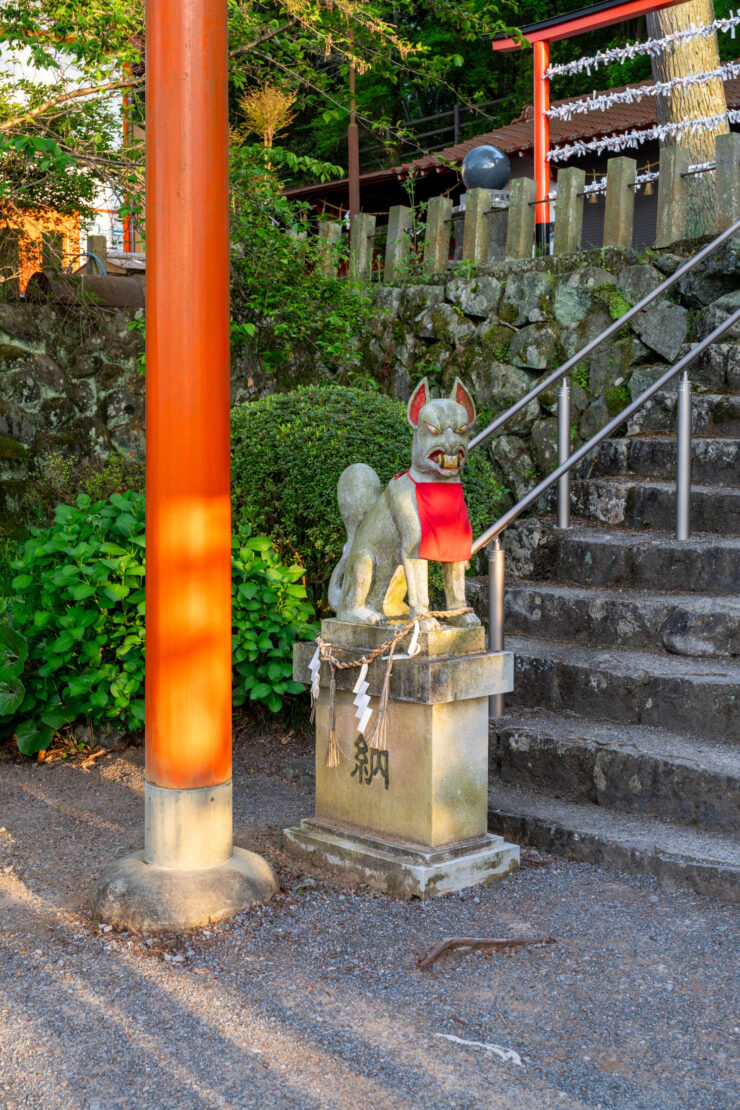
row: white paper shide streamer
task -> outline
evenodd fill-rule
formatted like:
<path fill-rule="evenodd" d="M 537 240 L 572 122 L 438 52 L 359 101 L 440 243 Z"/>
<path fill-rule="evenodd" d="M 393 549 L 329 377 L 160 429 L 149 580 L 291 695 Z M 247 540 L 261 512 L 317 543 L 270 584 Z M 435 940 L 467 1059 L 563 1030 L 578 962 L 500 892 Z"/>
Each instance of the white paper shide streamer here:
<path fill-rule="evenodd" d="M 677 76 L 669 80 L 630 87 L 611 93 L 594 94 L 590 97 L 568 102 L 551 108 L 545 113 L 550 119 L 562 119 L 568 121 L 576 115 L 594 111 L 603 111 L 617 104 L 627 104 L 638 103 L 646 98 L 664 95 L 675 89 L 705 84 L 715 80 L 726 80 L 740 76 L 740 62 L 730 62 L 713 70 Z"/>
<path fill-rule="evenodd" d="M 643 55 L 656 56 L 674 44 L 701 38 L 707 38 L 719 32 L 730 32 L 731 38 L 735 39 L 735 30 L 740 24 L 740 14 L 730 11 L 729 17 L 716 19 L 710 24 L 697 27 L 693 25 L 687 29 L 670 33 L 660 38 L 631 43 L 624 46 L 611 48 L 589 57 L 579 58 L 567 63 L 549 66 L 544 75 L 549 78 L 586 72 L 589 74 L 601 66 L 616 62 L 621 63 Z"/>
<path fill-rule="evenodd" d="M 420 625 L 418 621 L 417 621 L 414 626 L 412 637 L 409 645 L 407 655 L 411 658 L 418 654 L 420 650 L 419 637 Z"/>
<path fill-rule="evenodd" d="M 321 665 L 320 652 L 320 648 L 317 647 L 309 665 L 309 671 L 311 676 L 310 691 L 312 709 L 311 710 L 311 721 L 314 717 L 316 704 L 318 700 L 320 692 L 320 669 Z"/>
<path fill-rule="evenodd" d="M 370 684 L 366 681 L 366 677 L 368 670 L 368 664 L 364 663 L 361 668 L 357 680 L 353 689 L 355 696 L 353 702 L 356 708 L 356 717 L 358 721 L 358 732 L 362 735 L 364 735 L 372 716 L 372 709 L 370 706 L 370 698 L 367 692 Z"/>
<path fill-rule="evenodd" d="M 730 108 L 728 111 L 714 116 L 671 123 L 659 124 L 649 128 L 631 130 L 587 141 L 578 140 L 554 148 L 548 152 L 547 159 L 553 161 L 562 161 L 582 156 L 590 152 L 601 153 L 605 151 L 615 152 L 637 147 L 643 143 L 655 140 L 661 141 L 670 135 L 678 136 L 716 130 L 723 123 L 740 123 L 740 110 Z"/>

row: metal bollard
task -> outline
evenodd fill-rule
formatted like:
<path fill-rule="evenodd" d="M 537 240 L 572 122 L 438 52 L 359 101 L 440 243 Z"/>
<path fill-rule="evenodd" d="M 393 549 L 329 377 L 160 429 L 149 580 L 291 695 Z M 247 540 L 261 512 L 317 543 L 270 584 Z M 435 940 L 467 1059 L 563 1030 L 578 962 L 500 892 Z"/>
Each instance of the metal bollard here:
<path fill-rule="evenodd" d="M 488 648 L 489 652 L 503 651 L 504 647 L 504 591 L 505 553 L 501 546 L 498 536 L 488 550 L 488 608 L 489 630 Z M 498 694 L 489 696 L 489 718 L 494 719 L 502 718 L 504 710 L 504 694 Z"/>
<path fill-rule="evenodd" d="M 692 408 L 692 386 L 686 371 L 678 385 L 677 440 L 677 493 L 676 516 L 676 536 L 678 540 L 687 540 L 690 535 L 691 464 L 692 458 L 692 430 L 691 426 Z"/>
<path fill-rule="evenodd" d="M 558 394 L 558 465 L 560 466 L 567 462 L 571 454 L 570 433 L 571 407 L 571 391 L 569 382 L 567 378 L 563 378 Z M 559 529 L 566 529 L 570 527 L 570 472 L 565 472 L 558 481 L 557 525 Z"/>

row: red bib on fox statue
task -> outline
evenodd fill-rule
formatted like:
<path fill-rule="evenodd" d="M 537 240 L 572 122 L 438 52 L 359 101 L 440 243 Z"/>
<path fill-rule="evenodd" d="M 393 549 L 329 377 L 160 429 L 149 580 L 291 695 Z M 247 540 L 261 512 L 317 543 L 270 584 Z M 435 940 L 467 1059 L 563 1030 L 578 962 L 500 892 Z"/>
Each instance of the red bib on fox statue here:
<path fill-rule="evenodd" d="M 429 458 L 441 471 L 450 470 L 452 476 L 446 481 L 419 482 L 408 473 L 416 488 L 416 498 L 421 530 L 421 539 L 418 558 L 447 563 L 467 562 L 472 556 L 472 532 L 459 475 L 464 459 L 464 451 L 449 455 L 444 451 L 448 445 L 441 430 L 425 421 L 425 432 L 442 440 L 440 447 L 430 453 Z M 414 392 L 408 404 L 408 419 L 413 428 L 418 428 L 421 412 L 430 400 L 425 379 Z M 465 409 L 470 426 L 475 418 L 475 410 L 469 395 L 459 380 L 455 384 L 454 401 Z"/>
<path fill-rule="evenodd" d="M 453 563 L 470 561 L 472 551 L 472 532 L 461 483 L 415 482 L 417 504 L 421 529 L 421 541 L 417 557 L 433 561 Z"/>

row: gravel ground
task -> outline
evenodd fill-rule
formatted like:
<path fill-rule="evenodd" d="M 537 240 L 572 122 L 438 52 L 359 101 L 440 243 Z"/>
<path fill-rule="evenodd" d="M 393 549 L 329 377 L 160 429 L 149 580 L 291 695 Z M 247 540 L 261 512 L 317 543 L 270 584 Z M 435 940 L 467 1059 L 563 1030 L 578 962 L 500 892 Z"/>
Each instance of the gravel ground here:
<path fill-rule="evenodd" d="M 105 758 L 92 772 L 66 762 L 48 766 L 17 762 L 6 747 L 0 760 L 0 1107 L 83 1108 L 87 1110 L 218 1107 L 301 1108 L 478 1108 L 537 1110 L 589 1108 L 720 1110 L 740 1105 L 737 1059 L 737 910 L 691 893 L 661 890 L 651 881 L 526 852 L 522 872 L 501 882 L 429 903 L 397 901 L 316 871 L 306 872 L 280 848 L 280 828 L 312 813 L 311 752 L 300 741 L 253 735 L 239 740 L 235 752 L 235 840 L 268 856 L 283 884 L 273 902 L 194 933 L 153 937 L 106 931 L 91 923 L 87 899 L 90 882 L 110 859 L 140 846 L 143 833 L 143 757 L 140 748 Z M 417 958 L 445 935 L 555 936 L 556 944 L 491 955 L 469 951 L 450 953 L 425 972 L 417 968 Z"/>

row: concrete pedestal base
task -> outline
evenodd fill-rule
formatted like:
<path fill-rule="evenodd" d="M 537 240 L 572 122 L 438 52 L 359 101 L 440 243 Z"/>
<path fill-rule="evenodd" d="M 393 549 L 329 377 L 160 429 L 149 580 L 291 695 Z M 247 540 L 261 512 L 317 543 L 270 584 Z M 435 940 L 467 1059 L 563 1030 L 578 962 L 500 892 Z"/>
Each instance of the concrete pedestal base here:
<path fill-rule="evenodd" d="M 283 830 L 284 847 L 293 854 L 315 859 L 388 893 L 405 897 L 429 898 L 457 891 L 504 876 L 519 868 L 519 848 L 504 841 L 502 837 L 487 834 L 465 843 L 459 843 L 448 848 L 427 849 L 410 845 L 395 844 L 356 834 L 305 818 L 299 825 Z"/>
<path fill-rule="evenodd" d="M 316 714 L 316 803 L 314 816 L 283 832 L 286 849 L 349 872 L 378 889 L 404 896 L 425 898 L 460 890 L 518 869 L 519 848 L 487 833 L 488 713 L 489 695 L 507 692 L 513 688 L 513 656 L 506 652 L 486 652 L 482 627 L 441 627 L 419 634 L 419 653 L 410 658 L 407 653 L 411 632 L 398 645 L 391 671 L 383 750 L 374 749 L 359 732 L 354 688 L 359 676 L 356 668 L 337 669 L 333 715 L 330 709 L 330 676 L 328 663 L 321 663 Z M 394 624 L 369 626 L 329 619 L 322 623 L 322 635 L 343 661 L 357 660 L 389 641 L 395 630 Z M 367 669 L 367 695 L 373 714 L 377 714 L 388 660 L 378 656 Z M 315 643 L 301 643 L 294 646 L 294 679 L 310 683 Z M 337 743 L 337 758 L 327 759 L 332 715 Z"/>
<path fill-rule="evenodd" d="M 93 892 L 93 914 L 97 920 L 115 926 L 143 931 L 162 931 L 195 928 L 230 916 L 254 903 L 269 899 L 278 887 L 270 865 L 260 855 L 235 847 L 230 858 L 217 866 L 189 869 L 154 866 L 144 862 L 144 851 L 131 854 L 109 865 L 97 880 Z"/>

